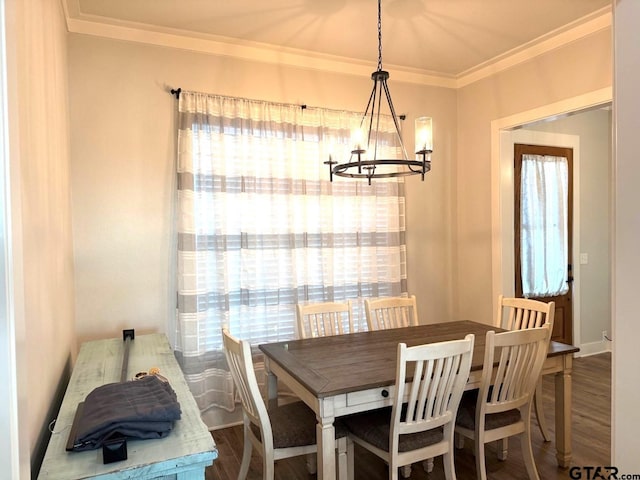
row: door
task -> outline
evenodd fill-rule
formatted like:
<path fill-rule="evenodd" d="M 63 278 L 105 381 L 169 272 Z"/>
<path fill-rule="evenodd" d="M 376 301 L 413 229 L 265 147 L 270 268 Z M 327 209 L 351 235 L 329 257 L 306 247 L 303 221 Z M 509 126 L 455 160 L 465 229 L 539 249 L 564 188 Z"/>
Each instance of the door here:
<path fill-rule="evenodd" d="M 515 144 L 514 153 L 514 183 L 515 295 L 546 302 L 555 301 L 555 314 L 552 340 L 572 344 L 572 227 L 572 183 L 573 151 L 569 148 Z"/>

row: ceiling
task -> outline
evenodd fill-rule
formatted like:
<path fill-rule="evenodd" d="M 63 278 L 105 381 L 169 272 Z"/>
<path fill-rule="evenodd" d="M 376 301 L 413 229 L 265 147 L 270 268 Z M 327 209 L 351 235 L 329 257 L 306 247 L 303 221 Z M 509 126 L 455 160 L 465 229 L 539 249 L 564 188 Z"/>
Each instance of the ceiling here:
<path fill-rule="evenodd" d="M 94 25 L 108 25 L 216 41 L 231 46 L 248 45 L 271 52 L 294 52 L 299 55 L 325 56 L 346 61 L 370 64 L 373 72 L 377 61 L 377 3 L 373 0 L 63 0 L 69 25 L 78 22 Z M 390 71 L 392 66 L 445 77 L 456 78 L 521 49 L 586 22 L 609 11 L 612 0 L 382 0 L 383 67 Z"/>

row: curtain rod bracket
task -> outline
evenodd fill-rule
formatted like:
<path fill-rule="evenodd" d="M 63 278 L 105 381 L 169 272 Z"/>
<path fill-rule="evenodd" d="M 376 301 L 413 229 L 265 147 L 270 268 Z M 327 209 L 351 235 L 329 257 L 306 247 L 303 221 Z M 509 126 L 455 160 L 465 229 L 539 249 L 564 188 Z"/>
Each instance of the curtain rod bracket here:
<path fill-rule="evenodd" d="M 179 99 L 181 92 L 182 91 L 181 88 L 176 88 L 178 89 L 171 89 L 170 92 L 171 94 L 176 96 L 176 99 Z"/>

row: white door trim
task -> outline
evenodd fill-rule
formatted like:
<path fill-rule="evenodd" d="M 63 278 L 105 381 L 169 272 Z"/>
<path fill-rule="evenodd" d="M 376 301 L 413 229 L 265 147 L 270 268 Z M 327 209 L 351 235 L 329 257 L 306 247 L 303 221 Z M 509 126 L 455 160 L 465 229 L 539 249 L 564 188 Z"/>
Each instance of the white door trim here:
<path fill-rule="evenodd" d="M 513 255 L 513 144 L 517 138 L 523 138 L 525 134 L 514 129 L 523 125 L 555 116 L 558 116 L 612 102 L 612 87 L 602 89 L 506 117 L 491 121 L 491 204 L 492 220 L 492 293 L 493 311 L 497 310 L 497 299 L 500 294 L 513 295 L 514 262 Z M 575 146 L 565 145 L 574 148 L 574 202 L 573 266 L 579 269 L 579 262 L 575 261 L 579 251 L 579 201 L 579 173 Z M 574 286 L 574 308 L 573 323 L 574 343 L 580 345 L 579 311 L 579 281 Z M 541 134 L 538 140 L 543 141 L 551 140 Z M 571 137 L 559 140 L 572 142 Z M 578 272 L 574 270 L 574 277 L 579 278 Z M 577 146 L 579 155 L 579 141 Z"/>
<path fill-rule="evenodd" d="M 0 423 L 6 427 L 0 430 L 0 463 L 11 478 L 20 478 L 19 424 L 18 407 L 17 366 L 15 324 L 13 315 L 12 300 L 13 281 L 12 274 L 10 222 L 11 218 L 10 181 L 9 116 L 7 89 L 7 71 L 5 13 L 4 1 L 0 6 L 0 386 Z"/>

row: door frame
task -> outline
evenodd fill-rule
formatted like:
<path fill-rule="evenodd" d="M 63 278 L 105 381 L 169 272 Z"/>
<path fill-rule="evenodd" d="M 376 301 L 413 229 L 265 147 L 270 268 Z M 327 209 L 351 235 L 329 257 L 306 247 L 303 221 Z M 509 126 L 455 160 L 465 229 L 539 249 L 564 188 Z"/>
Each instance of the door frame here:
<path fill-rule="evenodd" d="M 7 39 L 5 7 L 4 1 L 0 6 L 0 382 L 3 386 L 3 390 L 0 394 L 0 423 L 9 427 L 0 432 L 0 463 L 4 464 L 11 478 L 20 478 L 20 443 L 17 371 L 16 338 L 15 331 L 16 327 L 12 302 L 13 282 L 11 228 L 11 194 L 10 190 L 11 160 L 9 144 L 9 126 L 10 116 L 7 89 Z"/>
<path fill-rule="evenodd" d="M 574 307 L 582 304 L 575 301 L 576 279 L 580 282 L 579 265 L 574 267 L 573 262 L 578 257 L 575 253 L 575 241 L 580 239 L 580 235 L 575 235 L 576 223 L 580 223 L 575 207 L 577 201 L 579 206 L 580 195 L 575 193 L 576 183 L 579 189 L 580 171 L 577 167 L 580 157 L 575 148 L 565 146 L 580 144 L 580 136 L 552 133 L 547 138 L 541 138 L 537 131 L 527 129 L 522 131 L 534 142 L 518 143 L 513 150 L 514 180 L 513 190 L 514 194 L 514 272 L 515 296 L 523 296 L 522 263 L 518 256 L 522 251 L 522 244 L 521 240 L 522 230 L 521 218 L 518 218 L 518 212 L 522 213 L 522 203 L 518 196 L 522 194 L 522 186 L 517 183 L 522 181 L 522 166 L 525 155 L 530 154 L 543 156 L 564 157 L 567 162 L 568 182 L 566 186 L 568 195 L 567 212 L 569 216 L 567 226 L 568 230 L 571 234 L 567 244 L 569 255 L 564 266 L 564 273 L 568 290 L 563 294 L 559 293 L 541 297 L 534 295 L 529 298 L 544 302 L 555 301 L 555 312 L 552 340 L 574 343 L 573 327 Z"/>
<path fill-rule="evenodd" d="M 576 346 L 581 346 L 580 325 L 580 305 L 579 264 L 578 260 L 580 249 L 579 237 L 580 219 L 579 196 L 580 192 L 579 171 L 579 136 L 526 131 L 519 128 L 524 125 L 556 116 L 560 116 L 610 103 L 612 99 L 612 87 L 602 89 L 530 110 L 491 121 L 491 168 L 492 262 L 492 311 L 498 310 L 497 302 L 499 294 L 514 295 L 513 279 L 515 274 L 513 246 L 514 242 L 513 173 L 513 143 L 539 143 L 553 145 L 559 142 L 568 144 L 562 145 L 574 149 L 574 221 L 572 262 L 574 269 L 573 316 L 573 341 Z"/>

